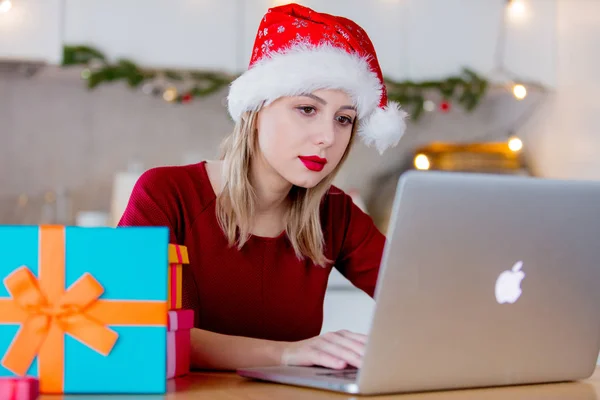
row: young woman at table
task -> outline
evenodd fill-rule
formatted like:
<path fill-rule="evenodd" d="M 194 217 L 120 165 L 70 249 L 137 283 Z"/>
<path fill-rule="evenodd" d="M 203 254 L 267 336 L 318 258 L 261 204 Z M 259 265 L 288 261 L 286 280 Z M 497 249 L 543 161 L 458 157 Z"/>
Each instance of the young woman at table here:
<path fill-rule="evenodd" d="M 235 122 L 233 133 L 225 140 L 222 159 L 193 165 L 160 167 L 146 171 L 136 184 L 119 226 L 166 226 L 170 228 L 170 241 L 188 247 L 190 266 L 183 269 L 183 307 L 195 310 L 195 328 L 192 332 L 192 363 L 195 368 L 227 370 L 251 366 L 280 365 L 319 365 L 332 368 L 360 367 L 366 337 L 345 330 L 321 335 L 324 296 L 331 267 L 335 267 L 357 287 L 373 296 L 385 239 L 368 216 L 359 209 L 348 195 L 331 184 L 358 135 L 381 152 L 397 143 L 405 128 L 405 114 L 396 103 L 388 102 L 381 72 L 373 46 L 365 31 L 348 19 L 320 13 L 296 4 L 270 8 L 261 21 L 248 70 L 232 83 L 228 98 L 229 111 Z"/>

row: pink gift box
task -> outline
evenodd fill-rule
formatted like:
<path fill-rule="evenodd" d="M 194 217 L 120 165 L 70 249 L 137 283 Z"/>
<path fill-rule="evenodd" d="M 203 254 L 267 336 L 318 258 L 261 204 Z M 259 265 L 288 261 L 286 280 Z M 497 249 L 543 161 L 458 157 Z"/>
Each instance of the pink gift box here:
<path fill-rule="evenodd" d="M 190 369 L 190 360 L 191 342 L 190 331 L 194 324 L 194 310 L 181 309 L 179 310 L 172 310 L 168 311 L 167 336 L 167 379 L 169 379 L 187 374 Z"/>
<path fill-rule="evenodd" d="M 0 379 L 0 399 L 5 400 L 34 400 L 38 398 L 39 394 L 39 383 L 38 379 L 31 377 L 26 377 L 10 378 L 4 377 Z"/>

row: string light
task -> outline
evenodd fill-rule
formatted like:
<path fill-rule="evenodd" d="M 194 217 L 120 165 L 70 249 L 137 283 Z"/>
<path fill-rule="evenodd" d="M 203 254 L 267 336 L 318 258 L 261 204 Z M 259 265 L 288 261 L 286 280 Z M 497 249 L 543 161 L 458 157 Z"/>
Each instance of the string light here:
<path fill-rule="evenodd" d="M 177 97 L 177 92 L 176 88 L 172 87 L 170 87 L 164 91 L 163 95 L 163 99 L 168 102 L 173 102 Z"/>
<path fill-rule="evenodd" d="M 80 76 L 81 74 L 81 78 L 85 80 L 89 79 L 91 75 L 91 70 L 87 68 L 86 68 L 82 70 Z"/>
<path fill-rule="evenodd" d="M 516 152 L 520 151 L 523 147 L 523 143 L 522 140 L 517 137 L 511 137 L 508 142 L 508 146 L 511 151 Z"/>
<path fill-rule="evenodd" d="M 509 11 L 512 15 L 519 16 L 521 16 L 525 14 L 526 8 L 524 2 L 521 0 L 511 0 L 508 7 Z"/>
<path fill-rule="evenodd" d="M 12 1 L 10 0 L 0 0 L 0 13 L 6 13 L 11 10 L 12 6 Z"/>
<path fill-rule="evenodd" d="M 523 0 L 509 0 L 507 11 L 510 18 L 514 21 L 521 20 L 525 18 L 527 13 L 527 8 Z"/>
<path fill-rule="evenodd" d="M 430 162 L 427 156 L 423 154 L 417 154 L 414 159 L 414 163 L 415 167 L 419 170 L 428 170 L 430 167 Z"/>
<path fill-rule="evenodd" d="M 501 28 L 497 40 L 495 53 L 494 57 L 495 65 L 492 71 L 489 75 L 489 80 L 493 82 L 497 85 L 512 93 L 516 99 L 523 100 L 527 95 L 527 90 L 524 85 L 519 83 L 514 77 L 514 73 L 505 67 L 505 49 L 507 22 L 507 18 L 523 17 L 526 13 L 527 9 L 523 0 L 505 0 L 506 4 L 505 13 L 502 14 L 502 19 Z"/>
<path fill-rule="evenodd" d="M 515 84 L 513 88 L 513 95 L 519 100 L 523 100 L 527 95 L 527 89 L 521 84 Z"/>
<path fill-rule="evenodd" d="M 436 108 L 436 106 L 434 102 L 430 100 L 426 100 L 423 105 L 424 110 L 428 112 L 433 112 Z"/>
<path fill-rule="evenodd" d="M 142 86 L 142 92 L 147 95 L 151 95 L 153 92 L 154 88 L 152 84 L 151 83 L 147 83 Z"/>

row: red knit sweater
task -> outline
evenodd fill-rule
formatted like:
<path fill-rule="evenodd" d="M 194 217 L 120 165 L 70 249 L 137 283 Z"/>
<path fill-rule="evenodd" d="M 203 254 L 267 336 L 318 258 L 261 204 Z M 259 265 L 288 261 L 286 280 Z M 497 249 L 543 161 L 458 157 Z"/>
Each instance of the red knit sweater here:
<path fill-rule="evenodd" d="M 301 340 L 319 335 L 322 325 L 324 296 L 331 267 L 324 268 L 313 264 L 310 260 L 298 260 L 285 234 L 274 238 L 252 236 L 241 250 L 229 247 L 216 219 L 215 196 L 203 162 L 195 165 L 160 167 L 146 171 L 136 183 L 128 205 L 120 221 L 119 226 L 167 226 L 170 230 L 170 242 L 188 246 L 190 265 L 183 268 L 183 307 L 195 310 L 195 327 L 219 333 L 283 341 Z M 335 267 L 357 287 L 373 296 L 385 238 L 374 225 L 371 219 L 356 206 L 348 195 L 333 186 L 322 203 L 321 211 L 326 257 L 335 261 Z"/>

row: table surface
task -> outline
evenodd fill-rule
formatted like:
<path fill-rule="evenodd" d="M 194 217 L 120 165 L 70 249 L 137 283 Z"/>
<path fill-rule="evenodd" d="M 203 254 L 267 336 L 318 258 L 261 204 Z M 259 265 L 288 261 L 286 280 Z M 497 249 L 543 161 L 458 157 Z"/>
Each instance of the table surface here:
<path fill-rule="evenodd" d="M 129 400 L 151 400 L 155 399 L 166 400 L 198 400 L 202 399 L 221 400 L 235 400 L 239 399 L 250 400 L 257 399 L 266 400 L 283 399 L 287 400 L 364 399 L 372 398 L 379 400 L 393 399 L 412 400 L 436 400 L 503 399 L 518 400 L 522 399 L 583 400 L 600 400 L 600 367 L 598 367 L 592 377 L 586 380 L 575 382 L 491 388 L 443 391 L 396 395 L 360 396 L 336 393 L 322 390 L 296 387 L 272 383 L 259 382 L 240 377 L 232 373 L 213 372 L 192 373 L 186 376 L 169 381 L 169 393 L 163 396 L 73 396 L 69 395 L 61 396 L 42 395 L 39 400 L 73 399 L 108 400 L 118 399 Z"/>

